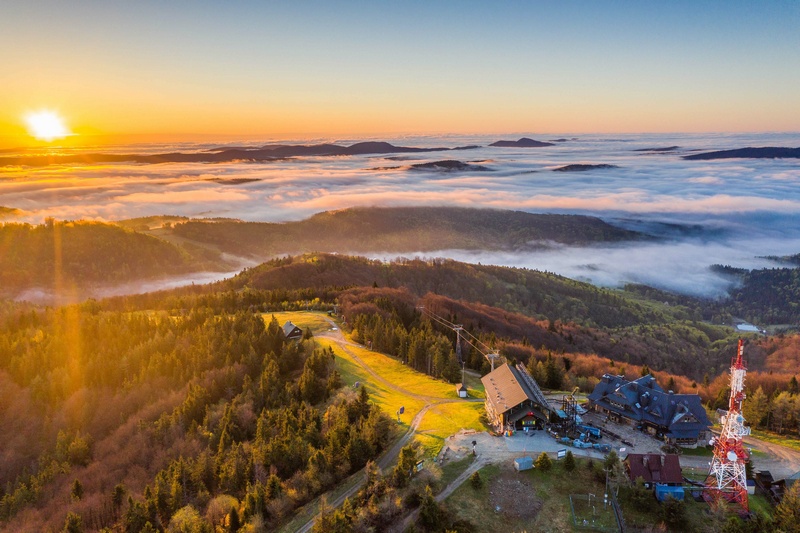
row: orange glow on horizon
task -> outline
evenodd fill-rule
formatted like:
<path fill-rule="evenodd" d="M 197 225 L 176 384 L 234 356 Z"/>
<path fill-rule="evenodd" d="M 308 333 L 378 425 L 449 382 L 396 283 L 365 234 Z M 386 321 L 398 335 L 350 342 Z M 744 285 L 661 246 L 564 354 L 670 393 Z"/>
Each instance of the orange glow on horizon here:
<path fill-rule="evenodd" d="M 432 101 L 416 107 L 409 102 L 404 106 L 385 106 L 378 102 L 367 102 L 356 108 L 344 102 L 334 102 L 329 105 L 279 107 L 228 103 L 218 106 L 210 105 L 200 111 L 188 103 L 143 102 L 125 109 L 115 108 L 108 102 L 98 102 L 96 108 L 84 102 L 73 105 L 63 101 L 60 107 L 70 110 L 71 116 L 80 117 L 80 126 L 71 131 L 54 112 L 38 112 L 35 121 L 29 119 L 27 131 L 19 122 L 0 116 L 0 148 L 60 146 L 71 147 L 127 143 L 303 139 L 344 137 L 373 139 L 410 135 L 495 135 L 519 133 L 544 135 L 604 133 L 674 133 L 788 131 L 797 130 L 789 115 L 780 116 L 779 109 L 769 106 L 749 116 L 732 116 L 723 107 L 706 106 L 696 109 L 689 105 L 653 105 L 649 102 L 617 103 L 603 106 L 598 102 L 571 105 L 567 101 L 525 105 L 521 102 L 499 102 L 470 109 L 470 102 L 455 100 L 434 105 Z M 771 115 L 773 128 L 765 130 L 764 115 Z"/>
<path fill-rule="evenodd" d="M 40 141 L 49 142 L 65 138 L 73 134 L 66 125 L 64 119 L 56 112 L 49 110 L 38 110 L 40 111 L 30 112 L 23 117 L 29 134 L 34 138 Z"/>

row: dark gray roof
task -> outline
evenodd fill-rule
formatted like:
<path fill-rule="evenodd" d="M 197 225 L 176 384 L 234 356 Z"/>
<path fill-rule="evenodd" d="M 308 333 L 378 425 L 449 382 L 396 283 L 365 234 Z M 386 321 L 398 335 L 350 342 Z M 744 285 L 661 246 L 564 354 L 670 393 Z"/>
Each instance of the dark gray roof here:
<path fill-rule="evenodd" d="M 591 402 L 613 412 L 617 412 L 630 419 L 648 423 L 662 428 L 670 436 L 677 438 L 697 438 L 699 432 L 704 431 L 710 426 L 710 422 L 698 395 L 692 394 L 676 394 L 664 391 L 657 383 L 654 377 L 649 374 L 633 381 L 627 381 L 625 377 L 605 374 L 588 398 Z"/>
<path fill-rule="evenodd" d="M 293 331 L 295 336 L 302 336 L 302 330 L 298 326 L 294 325 L 291 321 L 287 321 L 284 325 L 282 329 L 283 329 L 284 336 L 288 338 L 293 335 Z"/>

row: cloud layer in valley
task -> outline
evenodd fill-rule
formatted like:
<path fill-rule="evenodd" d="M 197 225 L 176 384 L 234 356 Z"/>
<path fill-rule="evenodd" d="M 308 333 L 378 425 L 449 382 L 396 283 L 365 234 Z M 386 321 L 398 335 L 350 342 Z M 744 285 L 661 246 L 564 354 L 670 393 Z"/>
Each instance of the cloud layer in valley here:
<path fill-rule="evenodd" d="M 736 282 L 732 279 L 721 275 L 711 269 L 711 264 L 734 265 L 741 268 L 769 268 L 786 265 L 753 254 L 778 255 L 785 253 L 787 249 L 800 250 L 800 239 L 751 239 L 727 239 L 711 242 L 700 239 L 690 239 L 659 242 L 581 247 L 558 246 L 534 252 L 475 252 L 452 250 L 430 253 L 420 253 L 415 256 L 427 258 L 441 256 L 465 262 L 520 267 L 557 273 L 570 278 L 608 287 L 618 287 L 627 283 L 639 283 L 671 291 L 711 298 L 722 297 Z M 392 255 L 380 255 L 381 259 L 390 259 Z"/>
<path fill-rule="evenodd" d="M 530 256 L 444 252 L 438 254 L 466 260 L 539 268 L 607 285 L 636 281 L 703 294 L 720 294 L 729 282 L 707 271 L 712 262 L 758 267 L 756 256 L 800 253 L 800 164 L 794 159 L 687 161 L 679 157 L 693 151 L 754 146 L 800 146 L 800 134 L 765 135 L 631 135 L 608 138 L 596 135 L 543 148 L 493 148 L 486 145 L 503 136 L 475 138 L 454 137 L 387 139 L 405 147 L 478 144 L 483 148 L 455 152 L 404 154 L 400 162 L 396 156 L 362 156 L 297 158 L 266 163 L 69 165 L 38 168 L 0 168 L 0 206 L 19 209 L 22 213 L 7 213 L 7 220 L 39 222 L 45 218 L 114 220 L 164 214 L 198 217 L 228 217 L 251 221 L 299 220 L 319 211 L 357 206 L 448 205 L 510 209 L 538 212 L 591 214 L 628 227 L 663 233 L 670 238 L 666 243 L 604 248 L 558 248 Z M 408 165 L 436 161 L 447 157 L 489 168 L 492 172 L 408 170 Z M 198 150 L 204 146 L 119 147 L 114 153 Z M 552 172 L 553 168 L 575 163 L 615 165 L 619 167 L 572 173 Z M 676 153 L 635 151 L 677 145 Z M 703 230 L 691 235 L 673 224 L 690 224 Z"/>

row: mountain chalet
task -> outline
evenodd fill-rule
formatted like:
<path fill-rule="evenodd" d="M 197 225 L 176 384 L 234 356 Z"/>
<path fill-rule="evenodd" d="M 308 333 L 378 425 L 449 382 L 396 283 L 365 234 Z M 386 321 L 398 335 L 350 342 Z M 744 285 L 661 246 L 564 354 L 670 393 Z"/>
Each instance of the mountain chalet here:
<path fill-rule="evenodd" d="M 537 383 L 523 365 L 519 364 L 513 367 L 506 363 L 481 378 L 485 390 L 486 398 L 485 403 L 488 419 L 497 432 L 501 432 L 511 429 L 519 430 L 537 427 L 541 427 L 550 420 L 554 410 L 548 403 Z"/>
<path fill-rule="evenodd" d="M 698 394 L 677 394 L 665 391 L 658 385 L 655 378 L 649 374 L 633 381 L 629 381 L 622 376 L 605 374 L 588 397 L 592 410 L 605 414 L 612 420 L 636 426 L 650 434 L 664 439 L 665 442 L 683 447 L 695 448 L 699 443 L 705 444 L 711 436 L 709 429 L 711 424 Z"/>

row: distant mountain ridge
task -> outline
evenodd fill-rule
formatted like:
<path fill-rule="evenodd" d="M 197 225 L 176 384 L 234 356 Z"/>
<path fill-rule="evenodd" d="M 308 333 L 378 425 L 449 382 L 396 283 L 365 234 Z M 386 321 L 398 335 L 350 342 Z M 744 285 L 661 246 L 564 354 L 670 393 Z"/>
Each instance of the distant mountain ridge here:
<path fill-rule="evenodd" d="M 442 259 L 424 261 L 419 259 L 384 262 L 360 257 L 326 254 L 308 254 L 272 260 L 215 285 L 216 290 L 243 292 L 254 290 L 281 291 L 309 290 L 309 294 L 338 294 L 341 303 L 349 292 L 363 293 L 374 292 L 377 300 L 391 299 L 399 289 L 444 316 L 458 314 L 458 323 L 473 324 L 478 330 L 485 326 L 500 337 L 510 337 L 530 343 L 532 347 L 560 352 L 589 352 L 634 364 L 647 364 L 654 368 L 663 368 L 699 379 L 712 365 L 722 367 L 729 357 L 729 351 L 712 349 L 711 343 L 725 337 L 724 329 L 690 318 L 691 307 L 661 304 L 623 291 L 608 290 L 553 274 L 534 270 L 471 264 Z M 530 319 L 551 321 L 547 328 L 532 323 Z M 378 313 L 391 312 L 383 303 Z"/>
<path fill-rule="evenodd" d="M 627 299 L 611 291 L 555 274 L 525 269 L 472 264 L 446 259 L 423 260 L 413 259 L 385 262 L 354 256 L 320 253 L 276 259 L 246 270 L 231 279 L 219 282 L 220 287 L 237 290 L 247 287 L 260 290 L 275 290 L 322 289 L 330 287 L 367 287 L 376 285 L 383 288 L 403 288 L 419 298 L 431 293 L 459 300 L 520 309 L 530 315 L 542 314 L 553 320 L 588 322 L 605 327 L 621 327 L 639 324 L 641 315 L 649 313 L 651 322 L 665 323 L 671 320 L 666 314 L 653 313 L 638 303 Z"/>
<path fill-rule="evenodd" d="M 449 249 L 480 250 L 523 250 L 546 246 L 548 242 L 582 244 L 646 239 L 645 234 L 618 228 L 592 216 L 533 214 L 524 212 L 450 207 L 404 207 L 400 208 L 356 208 L 319 213 L 303 221 L 280 223 L 244 222 L 231 219 L 211 219 L 195 220 L 172 216 L 146 217 L 111 224 L 95 222 L 56 222 L 45 225 L 13 224 L 0 225 L 0 242 L 14 242 L 7 253 L 0 255 L 0 297 L 17 297 L 29 289 L 57 290 L 59 283 L 75 289 L 75 299 L 84 298 L 108 286 L 155 280 L 198 272 L 229 272 L 255 260 L 264 260 L 280 255 L 312 252 L 413 254 Z M 54 251 L 56 241 L 59 245 L 60 255 Z"/>
<path fill-rule="evenodd" d="M 491 169 L 485 166 L 468 163 L 456 160 L 442 160 L 444 161 L 439 161 L 415 164 L 411 165 L 410 170 L 428 170 L 449 172 L 454 171 L 467 171 L 482 172 L 491 171 Z"/>
<path fill-rule="evenodd" d="M 252 149 L 239 147 L 214 149 L 196 153 L 186 153 L 178 152 L 159 154 L 117 154 L 95 153 L 60 155 L 44 155 L 0 157 L 0 167 L 13 165 L 34 166 L 45 166 L 53 164 L 80 164 L 126 162 L 148 164 L 179 162 L 184 163 L 216 163 L 236 161 L 253 161 L 268 162 L 293 157 L 366 155 L 388 153 L 415 153 L 466 150 L 479 148 L 475 145 L 452 147 L 440 147 L 428 148 L 395 146 L 388 142 L 368 141 L 346 146 L 331 144 L 305 145 L 269 145 Z"/>
<path fill-rule="evenodd" d="M 681 148 L 676 145 L 672 146 L 647 148 L 637 149 L 632 150 L 635 152 L 673 152 Z"/>
<path fill-rule="evenodd" d="M 198 247 L 179 247 L 153 236 L 124 229 L 118 225 L 88 222 L 53 222 L 38 226 L 10 223 L 0 225 L 0 242 L 14 242 L 0 256 L 0 297 L 14 297 L 24 290 L 37 289 L 69 292 L 104 285 L 161 278 L 166 275 L 179 275 L 218 265 L 214 257 L 204 257 L 206 250 Z"/>
<path fill-rule="evenodd" d="M 560 172 L 580 172 L 599 169 L 607 169 L 620 168 L 616 165 L 608 164 L 572 164 L 552 169 L 553 171 Z"/>
<path fill-rule="evenodd" d="M 541 147 L 554 146 L 555 144 L 551 142 L 538 141 L 527 137 L 523 137 L 515 141 L 500 140 L 490 144 L 489 146 L 498 147 Z"/>
<path fill-rule="evenodd" d="M 452 207 L 349 208 L 320 213 L 302 221 L 282 223 L 242 222 L 227 220 L 212 222 L 193 220 L 175 224 L 170 231 L 180 239 L 211 246 L 230 254 L 264 258 L 286 253 L 327 252 L 370 253 L 378 252 L 411 253 L 451 249 L 478 250 L 519 250 L 541 248 L 548 241 L 566 244 L 582 244 L 646 239 L 644 234 L 615 227 L 595 217 L 576 215 L 535 214 L 517 211 Z"/>
<path fill-rule="evenodd" d="M 800 148 L 776 147 L 748 147 L 736 149 L 707 152 L 682 156 L 686 160 L 707 160 L 737 158 L 766 158 L 770 159 L 779 158 L 800 158 Z"/>
<path fill-rule="evenodd" d="M 10 207 L 0 206 L 0 220 L 7 218 L 12 218 L 20 215 L 24 212 L 19 209 Z"/>
<path fill-rule="evenodd" d="M 449 173 L 450 172 L 490 172 L 492 169 L 483 165 L 479 165 L 472 162 L 465 162 L 457 160 L 442 160 L 429 162 L 413 164 L 406 166 L 386 166 L 370 168 L 369 170 L 378 172 L 399 170 L 408 171 L 429 171 Z M 390 160 L 395 158 L 386 158 Z"/>

